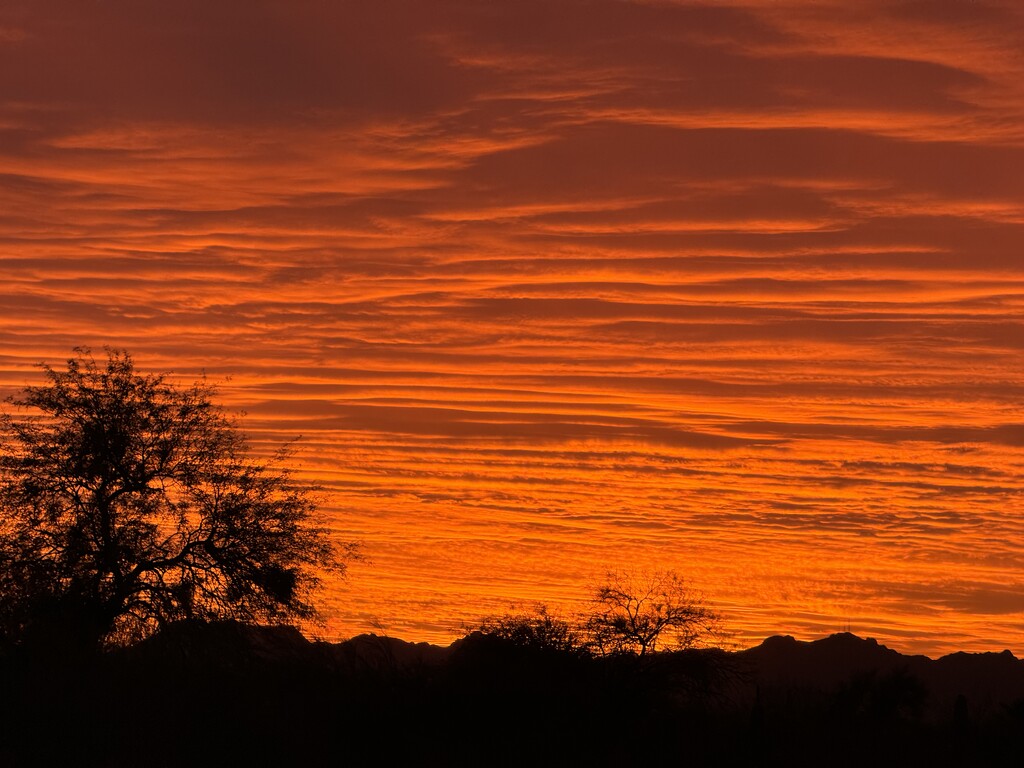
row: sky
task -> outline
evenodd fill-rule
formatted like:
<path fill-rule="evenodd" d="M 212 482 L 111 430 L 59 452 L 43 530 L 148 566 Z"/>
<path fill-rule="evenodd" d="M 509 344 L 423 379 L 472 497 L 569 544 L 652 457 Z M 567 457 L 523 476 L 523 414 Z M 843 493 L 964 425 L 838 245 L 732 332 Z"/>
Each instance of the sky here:
<path fill-rule="evenodd" d="M 1024 656 L 1024 8 L 1018 0 L 492 0 L 4 0 L 0 5 L 0 396 L 41 380 L 40 360 L 60 366 L 76 345 L 125 347 L 141 368 L 192 381 L 205 372 L 261 452 L 300 436 L 293 458 L 303 476 L 322 484 L 322 505 L 339 540 L 359 540 L 367 557 L 324 593 L 328 640 L 374 629 L 410 640 L 446 643 L 484 616 L 543 603 L 573 612 L 608 570 L 676 569 L 707 597 L 741 646 L 780 632 L 808 640 L 846 629 L 913 653 L 1009 649 Z"/>

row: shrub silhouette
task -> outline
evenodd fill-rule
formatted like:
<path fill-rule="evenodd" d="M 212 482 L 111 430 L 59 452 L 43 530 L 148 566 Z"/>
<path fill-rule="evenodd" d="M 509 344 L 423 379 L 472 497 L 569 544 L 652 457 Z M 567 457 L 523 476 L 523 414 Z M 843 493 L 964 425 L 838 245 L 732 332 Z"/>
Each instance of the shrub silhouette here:
<path fill-rule="evenodd" d="M 538 605 L 533 613 L 508 614 L 484 619 L 478 628 L 482 634 L 494 637 L 518 647 L 543 652 L 582 656 L 589 656 L 591 651 L 588 639 L 583 629 L 569 621 L 550 613 L 546 605 Z"/>
<path fill-rule="evenodd" d="M 343 570 L 348 546 L 336 551 L 316 517 L 310 493 L 287 474 L 251 458 L 236 425 L 211 400 L 214 390 L 203 382 L 179 388 L 160 375 L 139 375 L 128 352 L 108 350 L 105 363 L 96 363 L 88 349 L 80 348 L 62 371 L 43 365 L 48 383 L 27 388 L 11 402 L 27 413 L 0 416 L 0 635 L 10 645 L 59 640 L 87 647 L 121 644 L 144 637 L 174 620 L 233 618 L 253 623 L 315 617 L 311 596 L 323 569 Z"/>

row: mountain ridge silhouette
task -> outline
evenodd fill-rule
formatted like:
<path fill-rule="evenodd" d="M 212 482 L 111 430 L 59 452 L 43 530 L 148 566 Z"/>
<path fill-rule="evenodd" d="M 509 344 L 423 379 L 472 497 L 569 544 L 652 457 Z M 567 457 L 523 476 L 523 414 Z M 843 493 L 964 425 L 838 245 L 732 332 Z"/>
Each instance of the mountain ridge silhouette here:
<path fill-rule="evenodd" d="M 757 689 L 786 687 L 830 691 L 863 677 L 908 674 L 921 682 L 930 694 L 930 708 L 944 713 L 958 695 L 964 695 L 973 705 L 991 708 L 1024 700 L 1024 662 L 1007 650 L 1000 652 L 954 652 L 935 659 L 919 654 L 904 654 L 869 638 L 842 631 L 816 640 L 799 640 L 790 635 L 772 635 L 753 647 L 732 651 L 689 651 L 684 653 L 721 653 L 740 674 L 740 698 L 747 698 Z M 182 664 L 209 663 L 231 667 L 259 664 L 285 665 L 298 663 L 353 673 L 409 672 L 445 666 L 467 645 L 473 634 L 444 646 L 364 632 L 339 643 L 308 639 L 293 627 L 249 625 L 230 621 L 213 623 L 179 622 L 140 644 L 120 651 L 129 657 Z"/>
<path fill-rule="evenodd" d="M 778 635 L 744 650 L 696 649 L 639 656 L 594 657 L 527 645 L 475 631 L 445 647 L 368 633 L 338 643 L 306 638 L 295 627 L 193 622 L 174 623 L 142 642 L 88 659 L 66 660 L 45 657 L 30 665 L 15 656 L 0 657 L 9 693 L 0 702 L 0 764 L 15 766 L 85 765 L 132 766 L 316 764 L 462 766 L 564 765 L 627 766 L 686 762 L 695 765 L 819 766 L 825 753 L 834 765 L 1024 765 L 1024 662 L 1010 653 L 953 653 L 938 659 L 902 654 L 868 638 L 842 633 L 809 642 Z M 366 738 L 385 727 L 387 738 Z"/>

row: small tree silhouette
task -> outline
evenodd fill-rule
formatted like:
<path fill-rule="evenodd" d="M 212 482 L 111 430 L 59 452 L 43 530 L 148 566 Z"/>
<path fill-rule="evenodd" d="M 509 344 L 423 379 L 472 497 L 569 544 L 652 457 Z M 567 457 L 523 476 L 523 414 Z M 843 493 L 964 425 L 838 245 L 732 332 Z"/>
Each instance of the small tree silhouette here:
<path fill-rule="evenodd" d="M 516 646 L 586 656 L 646 656 L 658 650 L 674 651 L 704 646 L 724 638 L 720 616 L 707 606 L 702 595 L 689 587 L 684 578 L 671 570 L 638 573 L 607 572 L 605 583 L 596 588 L 593 598 L 594 609 L 567 620 L 550 612 L 546 606 L 538 605 L 533 612 L 507 614 L 484 619 L 477 627 L 483 634 L 505 640 Z"/>
<path fill-rule="evenodd" d="M 499 638 L 519 647 L 545 652 L 551 652 L 581 656 L 589 655 L 589 645 L 586 635 L 581 628 L 558 616 L 550 613 L 546 605 L 540 604 L 532 612 L 511 614 L 484 619 L 478 628 L 483 634 Z"/>
<path fill-rule="evenodd" d="M 720 617 L 705 604 L 702 596 L 690 588 L 682 577 L 670 570 L 635 574 L 609 571 L 605 582 L 596 589 L 594 599 L 597 609 L 585 621 L 593 645 L 601 655 L 627 653 L 642 657 L 657 650 L 679 650 L 703 645 L 709 638 L 717 637 L 721 631 Z"/>
<path fill-rule="evenodd" d="M 135 641 L 172 620 L 233 618 L 253 622 L 314 618 L 317 613 L 310 599 L 321 569 L 344 570 L 343 554 L 353 555 L 350 544 L 337 551 L 329 542 L 327 529 L 317 523 L 310 491 L 294 482 L 287 471 L 276 470 L 247 456 L 247 446 L 232 420 L 210 401 L 215 391 L 203 382 L 181 389 L 158 375 L 137 375 L 129 353 L 108 349 L 105 365 L 97 364 L 88 349 L 80 348 L 61 372 L 43 364 L 48 384 L 28 388 L 10 403 L 35 413 L 0 416 L 0 634 L 10 644 L 59 638 L 91 647 Z"/>

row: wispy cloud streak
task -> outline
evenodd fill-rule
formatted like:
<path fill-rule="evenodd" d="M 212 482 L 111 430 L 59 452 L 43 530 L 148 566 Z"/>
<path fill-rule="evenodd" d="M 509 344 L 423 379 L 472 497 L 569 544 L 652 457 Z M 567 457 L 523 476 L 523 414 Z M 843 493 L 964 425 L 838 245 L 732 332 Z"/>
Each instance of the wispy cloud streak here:
<path fill-rule="evenodd" d="M 127 346 L 144 366 L 217 380 L 261 450 L 299 434 L 303 470 L 323 483 L 338 532 L 362 538 L 374 563 L 331 590 L 331 634 L 359 631 L 374 614 L 411 639 L 449 638 L 461 622 L 521 601 L 572 602 L 608 567 L 649 564 L 688 572 L 731 619 L 742 640 L 781 630 L 811 635 L 846 626 L 925 653 L 965 647 L 1024 651 L 1024 534 L 1017 516 L 1024 493 L 1024 320 L 1024 18 L 1016 2 L 645 2 L 626 0 L 259 2 L 15 0 L 0 7 L 0 386 L 8 392 L 34 378 L 33 362 L 62 360 L 76 344 Z"/>

